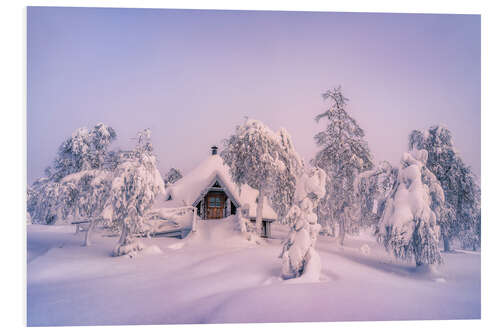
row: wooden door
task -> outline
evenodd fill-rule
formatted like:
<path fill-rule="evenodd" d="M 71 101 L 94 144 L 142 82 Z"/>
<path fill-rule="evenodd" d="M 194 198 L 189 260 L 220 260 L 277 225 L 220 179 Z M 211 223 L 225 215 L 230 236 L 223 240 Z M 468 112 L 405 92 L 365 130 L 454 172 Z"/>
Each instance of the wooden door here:
<path fill-rule="evenodd" d="M 208 219 L 220 219 L 224 217 L 224 206 L 226 198 L 225 194 L 223 193 L 212 192 L 207 194 L 206 199 L 207 220 Z"/>

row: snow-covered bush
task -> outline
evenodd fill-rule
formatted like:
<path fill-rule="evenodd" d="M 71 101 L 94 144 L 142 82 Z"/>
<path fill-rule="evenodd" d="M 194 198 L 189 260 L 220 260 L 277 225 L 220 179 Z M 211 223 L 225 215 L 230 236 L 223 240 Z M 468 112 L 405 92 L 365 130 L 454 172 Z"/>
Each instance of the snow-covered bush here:
<path fill-rule="evenodd" d="M 426 167 L 427 155 L 426 150 L 414 150 L 409 153 L 403 153 L 402 164 L 394 190 L 386 202 L 380 223 L 376 231 L 379 241 L 397 258 L 408 260 L 414 260 L 417 266 L 436 264 L 442 262 L 439 247 L 440 229 L 437 223 L 440 211 L 444 205 L 444 194 L 438 180 Z"/>
<path fill-rule="evenodd" d="M 152 146 L 150 140 L 150 130 L 145 130 L 138 133 L 137 144 L 132 154 L 123 157 L 114 173 L 114 178 L 112 184 L 112 196 L 111 201 L 114 218 L 121 228 L 121 234 L 120 239 L 113 251 L 113 256 L 118 256 L 127 254 L 142 250 L 143 246 L 134 236 L 135 233 L 144 231 L 145 223 L 145 217 L 148 210 L 152 205 L 156 197 L 160 193 L 164 193 L 164 182 L 158 169 L 157 170 L 156 159 L 152 152 Z"/>
<path fill-rule="evenodd" d="M 314 137 L 316 143 L 321 149 L 312 160 L 312 164 L 324 170 L 327 174 L 329 179 L 326 185 L 326 195 L 319 203 L 318 217 L 321 225 L 331 225 L 335 222 L 339 224 L 339 235 L 340 241 L 342 245 L 346 232 L 350 233 L 355 232 L 359 229 L 360 211 L 359 203 L 354 190 L 354 181 L 358 174 L 373 167 L 372 157 L 364 136 L 364 132 L 357 123 L 355 119 L 350 116 L 346 109 L 348 99 L 343 95 L 340 87 L 324 92 L 323 99 L 332 101 L 332 105 L 324 112 L 315 117 L 317 122 L 324 118 L 328 121 L 326 129 L 318 133 Z"/>
<path fill-rule="evenodd" d="M 221 157 L 229 167 L 233 181 L 238 185 L 246 184 L 259 191 L 257 202 L 256 225 L 258 233 L 262 232 L 262 214 L 265 195 L 269 198 L 275 208 L 281 204 L 285 207 L 278 208 L 278 213 L 284 215 L 289 206 L 291 193 L 295 190 L 296 175 L 300 173 L 303 163 L 293 148 L 290 137 L 283 128 L 276 134 L 258 120 L 247 119 L 243 125 L 237 126 L 236 132 L 224 141 L 224 148 L 221 152 Z"/>
<path fill-rule="evenodd" d="M 171 168 L 166 175 L 164 180 L 165 184 L 165 188 L 172 184 L 173 184 L 183 177 L 183 176 L 179 169 L 173 168 Z"/>
<path fill-rule="evenodd" d="M 294 204 L 289 211 L 286 218 L 287 222 L 290 226 L 290 232 L 283 246 L 282 252 L 280 256 L 282 260 L 282 267 L 281 276 L 285 279 L 295 278 L 301 276 L 310 281 L 315 281 L 319 280 L 321 268 L 321 264 L 319 256 L 314 248 L 318 233 L 321 227 L 317 222 L 317 216 L 314 211 L 319 201 L 325 194 L 326 173 L 321 169 L 315 168 L 308 173 L 305 173 L 299 178 L 294 197 Z"/>
<path fill-rule="evenodd" d="M 439 181 L 444 191 L 446 202 L 446 209 L 438 220 L 441 230 L 445 251 L 451 251 L 451 241 L 458 240 L 466 247 L 475 248 L 480 247 L 480 226 L 481 222 L 480 199 L 480 188 L 475 176 L 469 167 L 465 164 L 454 146 L 450 130 L 443 126 L 433 126 L 425 131 L 414 130 L 409 137 L 409 149 L 426 149 L 429 155 L 426 165 Z"/>

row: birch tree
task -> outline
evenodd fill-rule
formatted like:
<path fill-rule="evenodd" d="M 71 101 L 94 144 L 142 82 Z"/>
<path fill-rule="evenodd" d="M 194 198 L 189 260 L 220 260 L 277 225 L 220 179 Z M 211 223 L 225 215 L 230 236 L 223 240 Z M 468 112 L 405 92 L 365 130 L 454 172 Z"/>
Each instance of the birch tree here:
<path fill-rule="evenodd" d="M 276 134 L 261 122 L 256 120 L 248 119 L 241 125 L 237 126 L 235 133 L 224 141 L 224 148 L 221 152 L 221 157 L 229 167 L 233 181 L 238 185 L 247 184 L 258 191 L 256 219 L 256 230 L 262 234 L 262 219 L 264 196 L 275 198 L 284 197 L 288 194 L 276 194 L 277 184 L 281 185 L 285 192 L 294 191 L 293 185 L 295 176 L 302 165 L 302 161 L 294 151 L 288 134 L 283 130 Z"/>

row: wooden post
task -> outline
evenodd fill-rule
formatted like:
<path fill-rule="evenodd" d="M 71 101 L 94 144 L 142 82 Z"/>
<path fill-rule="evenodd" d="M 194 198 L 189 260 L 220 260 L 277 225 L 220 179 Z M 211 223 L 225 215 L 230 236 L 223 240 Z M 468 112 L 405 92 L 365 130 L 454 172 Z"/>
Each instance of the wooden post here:
<path fill-rule="evenodd" d="M 192 228 L 191 232 L 196 232 L 197 216 L 196 207 L 194 207 L 193 210 Z"/>
<path fill-rule="evenodd" d="M 231 201 L 229 197 L 227 197 L 226 202 L 226 210 L 225 215 L 226 213 L 225 217 L 227 217 L 231 215 Z"/>

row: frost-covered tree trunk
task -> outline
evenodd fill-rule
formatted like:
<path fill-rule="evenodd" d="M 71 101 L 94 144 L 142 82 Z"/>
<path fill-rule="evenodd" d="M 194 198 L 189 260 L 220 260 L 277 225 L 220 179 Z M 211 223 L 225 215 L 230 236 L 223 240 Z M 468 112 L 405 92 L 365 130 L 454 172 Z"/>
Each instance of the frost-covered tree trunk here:
<path fill-rule="evenodd" d="M 451 252 L 450 242 L 449 238 L 446 233 L 445 235 L 444 232 L 442 235 L 444 248 L 444 252 Z"/>
<path fill-rule="evenodd" d="M 342 247 L 344 244 L 346 230 L 345 232 L 345 223 L 346 215 L 344 211 L 339 217 L 339 239 L 339 243 Z"/>
<path fill-rule="evenodd" d="M 262 221 L 263 213 L 263 209 L 264 197 L 263 190 L 259 190 L 256 215 L 256 228 L 258 235 L 262 235 L 263 233 Z"/>
<path fill-rule="evenodd" d="M 132 257 L 135 253 L 144 249 L 144 245 L 134 237 L 131 233 L 130 227 L 124 222 L 122 225 L 120 238 L 118 243 L 115 246 L 112 252 L 112 256 L 116 256 L 129 255 Z"/>
<path fill-rule="evenodd" d="M 96 224 L 96 220 L 95 218 L 91 218 L 90 221 L 88 228 L 85 235 L 85 240 L 83 245 L 86 246 L 90 246 L 91 244 L 91 234 Z"/>

